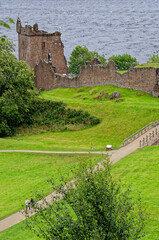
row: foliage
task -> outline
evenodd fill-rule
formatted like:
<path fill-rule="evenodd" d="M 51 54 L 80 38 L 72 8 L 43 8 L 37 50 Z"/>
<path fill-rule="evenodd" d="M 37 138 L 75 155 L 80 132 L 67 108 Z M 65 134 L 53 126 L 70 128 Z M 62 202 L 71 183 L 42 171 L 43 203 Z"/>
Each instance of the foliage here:
<path fill-rule="evenodd" d="M 103 161 L 101 166 L 99 163 L 95 168 L 91 160 L 87 162 L 83 161 L 75 170 L 77 178 L 69 183 L 61 176 L 61 183 L 58 188 L 54 186 L 54 181 L 51 181 L 53 185 L 53 189 L 56 190 L 57 194 L 53 199 L 53 203 L 52 205 L 44 201 L 44 205 L 37 207 L 38 214 L 31 218 L 27 222 L 27 226 L 41 237 L 45 239 L 67 240 L 85 240 L 83 239 L 96 240 L 100 239 L 107 240 L 113 240 L 118 239 L 122 240 L 131 239 L 140 239 L 143 234 L 142 233 L 145 221 L 145 215 L 141 206 L 141 201 L 135 202 L 130 195 L 130 189 L 123 190 L 120 185 L 115 182 L 112 178 L 110 170 L 110 165 L 109 161 Z M 60 200 L 61 195 L 64 197 Z M 42 207 L 46 205 L 46 209 Z"/>
<path fill-rule="evenodd" d="M 28 109 L 31 103 L 32 98 L 35 94 L 33 89 L 34 89 L 33 79 L 34 75 L 33 71 L 29 67 L 25 62 L 19 61 L 17 59 L 9 50 L 7 51 L 2 49 L 0 52 L 0 136 L 12 135 L 15 131 L 15 127 L 20 125 L 27 117 L 28 113 Z M 7 47 L 10 48 L 10 45 Z"/>
<path fill-rule="evenodd" d="M 14 46 L 16 45 L 14 45 L 12 40 L 6 38 L 4 42 L 1 37 L 0 39 L 0 53 L 2 50 L 6 50 L 7 52 L 11 52 L 15 51 L 15 50 Z"/>
<path fill-rule="evenodd" d="M 78 110 L 67 108 L 65 103 L 47 100 L 39 99 L 40 98 L 36 98 L 32 100 L 32 104 L 30 105 L 28 113 L 28 117 L 26 123 L 40 126 L 45 125 L 62 125 L 64 126 L 68 124 L 79 124 L 88 125 L 88 126 L 97 124 L 101 121 L 99 119 L 93 116 L 92 116 L 87 112 L 85 112 L 81 110 Z"/>
<path fill-rule="evenodd" d="M 114 61 L 117 67 L 117 70 L 125 70 L 129 69 L 132 64 L 133 63 L 137 63 L 137 59 L 132 57 L 130 57 L 132 56 L 128 54 L 125 54 L 121 55 L 114 55 L 109 58 L 109 61 L 112 60 Z"/>
<path fill-rule="evenodd" d="M 75 74 L 79 74 L 80 72 L 80 67 L 86 64 L 87 61 L 90 61 L 94 59 L 94 58 L 98 58 L 98 59 L 102 64 L 104 67 L 106 64 L 106 60 L 104 56 L 105 55 L 100 55 L 95 51 L 89 51 L 87 47 L 85 45 L 84 47 L 80 46 L 76 46 L 74 50 L 72 51 L 69 62 L 69 72 Z"/>
<path fill-rule="evenodd" d="M 147 62 L 148 63 L 159 63 L 159 55 L 157 53 L 156 55 L 154 54 L 153 53 L 152 58 L 151 56 Z"/>
<path fill-rule="evenodd" d="M 0 26 L 10 29 L 10 24 L 14 24 L 13 18 L 12 20 L 10 17 L 8 21 L 0 20 Z M 4 42 L 6 40 L 7 36 L 5 35 L 4 35 L 0 37 L 0 40 Z"/>

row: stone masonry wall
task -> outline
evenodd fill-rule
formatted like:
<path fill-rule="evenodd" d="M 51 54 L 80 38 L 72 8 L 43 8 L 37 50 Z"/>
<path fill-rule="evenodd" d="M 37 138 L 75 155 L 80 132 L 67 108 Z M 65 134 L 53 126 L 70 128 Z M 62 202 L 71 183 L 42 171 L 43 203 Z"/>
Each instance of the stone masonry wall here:
<path fill-rule="evenodd" d="M 69 76 L 56 73 L 54 68 L 50 64 L 45 61 L 41 59 L 40 63 L 35 67 L 35 76 L 36 74 L 35 82 L 36 86 L 45 90 L 51 90 L 57 88 L 65 88 L 88 87 L 102 85 L 107 85 L 111 84 L 119 87 L 126 88 L 131 88 L 143 91 L 153 95 L 158 98 L 159 94 L 159 88 L 158 84 L 159 84 L 158 78 L 159 70 L 158 68 L 131 68 L 125 73 L 121 74 L 117 72 L 116 67 L 113 61 L 110 61 L 106 67 L 104 67 L 100 64 L 96 64 L 93 62 L 81 67 L 80 73 L 77 77 L 71 78 Z"/>
<path fill-rule="evenodd" d="M 22 27 L 20 19 L 18 17 L 17 24 L 18 41 L 19 45 L 19 60 L 23 60 L 27 62 L 30 67 L 33 68 L 40 62 L 40 58 L 42 58 L 47 61 L 48 61 L 48 55 L 50 52 L 52 56 L 51 60 L 52 64 L 56 67 L 56 72 L 63 74 L 67 74 L 68 72 L 67 63 L 64 54 L 64 46 L 61 40 L 61 34 L 60 32 L 50 33 L 40 30 L 38 30 L 38 25 L 36 24 L 32 27 L 28 25 L 24 27 Z"/>

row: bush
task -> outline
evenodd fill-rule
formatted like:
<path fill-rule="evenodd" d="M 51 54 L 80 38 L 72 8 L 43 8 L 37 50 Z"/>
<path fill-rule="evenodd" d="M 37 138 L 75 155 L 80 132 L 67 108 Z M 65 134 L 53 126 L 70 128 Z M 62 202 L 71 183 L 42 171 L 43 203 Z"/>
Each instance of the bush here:
<path fill-rule="evenodd" d="M 125 54 L 121 55 L 116 55 L 116 56 L 114 55 L 112 56 L 108 59 L 109 61 L 112 60 L 114 61 L 117 67 L 117 70 L 125 70 L 129 69 L 133 62 L 134 63 L 138 63 L 136 58 L 130 57 L 132 56 L 128 54 Z"/>
<path fill-rule="evenodd" d="M 36 98 L 35 98 L 29 108 L 28 114 L 27 123 L 34 125 L 34 124 L 43 125 L 55 125 L 59 124 L 63 125 L 72 124 L 82 124 L 87 126 L 91 125 L 95 125 L 101 121 L 96 117 L 92 116 L 87 112 L 83 112 L 82 110 L 76 110 L 74 109 L 66 108 L 66 104 L 62 102 L 58 102 L 47 100 Z"/>

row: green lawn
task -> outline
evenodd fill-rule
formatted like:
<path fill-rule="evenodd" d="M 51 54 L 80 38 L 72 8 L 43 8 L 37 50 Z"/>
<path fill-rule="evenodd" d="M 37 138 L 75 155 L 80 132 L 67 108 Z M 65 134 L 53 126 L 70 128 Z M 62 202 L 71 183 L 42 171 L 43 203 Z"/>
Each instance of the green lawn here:
<path fill-rule="evenodd" d="M 138 65 L 134 67 L 137 68 L 144 68 L 151 67 L 155 67 L 159 68 L 159 63 L 146 63 L 143 65 Z"/>
<path fill-rule="evenodd" d="M 123 159 L 112 167 L 112 171 L 113 175 L 117 181 L 119 180 L 128 186 L 131 184 L 134 198 L 136 198 L 139 193 L 141 194 L 142 201 L 147 213 L 149 214 L 150 219 L 149 219 L 145 229 L 147 235 L 141 240 L 155 240 L 159 239 L 159 193 L 158 189 L 159 183 L 159 179 L 158 175 L 159 171 L 159 146 L 155 146 L 151 147 L 146 147 L 137 151 Z M 29 231 L 25 230 L 25 226 L 24 223 L 20 223 L 0 233 L 0 238 L 3 240 L 21 240 L 19 239 L 28 240 L 32 239 L 35 240 L 39 240 Z"/>
<path fill-rule="evenodd" d="M 27 229 L 26 230 L 25 222 L 26 221 L 22 222 L 18 224 L 17 224 L 10 228 L 5 230 L 6 231 L 0 232 L 0 239 L 3 240 L 37 240 L 41 239 L 42 240 L 42 238 L 37 237 L 35 234 Z"/>
<path fill-rule="evenodd" d="M 58 177 L 60 173 L 64 175 L 70 175 L 71 180 L 74 177 L 71 172 L 71 169 L 75 163 L 76 163 L 80 160 L 81 156 L 74 154 L 61 155 L 57 154 L 51 154 L 29 153 L 0 153 L 0 159 L 1 173 L 0 184 L 1 188 L 0 199 L 0 219 L 20 210 L 24 207 L 26 198 L 30 199 L 35 196 L 35 191 L 39 191 L 46 195 L 52 192 L 49 184 L 47 184 L 47 179 L 53 177 L 54 181 L 58 181 Z M 92 157 L 97 161 L 101 161 L 101 156 L 95 155 Z M 87 159 L 89 158 L 89 155 L 82 155 L 82 158 Z"/>
<path fill-rule="evenodd" d="M 152 67 L 159 68 L 159 63 L 146 63 L 143 65 L 137 65 L 133 68 L 145 68 Z M 126 70 L 121 70 L 116 72 L 120 73 L 124 73 L 128 71 Z"/>
<path fill-rule="evenodd" d="M 113 166 L 113 174 L 117 180 L 119 179 L 123 183 L 131 186 L 133 192 L 133 196 L 136 197 L 140 193 L 143 204 L 145 209 L 149 216 L 149 219 L 145 229 L 147 234 L 142 240 L 155 240 L 159 239 L 159 146 L 153 146 L 151 147 L 146 147 L 142 149 L 136 151 L 132 154 L 123 159 L 119 162 Z"/>
<path fill-rule="evenodd" d="M 105 145 L 110 144 L 114 146 L 118 146 L 122 144 L 122 140 L 134 132 L 150 122 L 159 119 L 159 99 L 155 98 L 148 94 L 130 89 L 121 89 L 117 87 L 109 85 L 110 86 L 100 86 L 88 88 L 56 89 L 48 92 L 46 91 L 42 92 L 41 97 L 57 101 L 64 101 L 69 107 L 86 110 L 93 115 L 98 117 L 101 119 L 101 123 L 95 126 L 86 129 L 74 131 L 51 132 L 38 134 L 39 135 L 22 136 L 18 136 L 10 138 L 0 138 L 0 149 L 23 149 L 46 150 L 77 150 L 81 151 L 86 150 L 105 150 Z M 120 91 L 122 102 L 117 102 L 114 100 L 109 100 L 109 95 L 115 91 Z"/>

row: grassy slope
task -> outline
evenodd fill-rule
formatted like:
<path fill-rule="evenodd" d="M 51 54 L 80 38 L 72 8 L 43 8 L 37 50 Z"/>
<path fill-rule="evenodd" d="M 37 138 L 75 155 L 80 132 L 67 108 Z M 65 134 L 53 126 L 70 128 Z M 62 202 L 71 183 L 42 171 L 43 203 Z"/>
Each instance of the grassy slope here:
<path fill-rule="evenodd" d="M 96 150 L 104 150 L 106 144 L 111 144 L 118 147 L 122 142 L 123 139 L 153 120 L 159 119 L 159 98 L 154 98 L 148 94 L 130 89 L 122 89 L 112 86 L 96 86 L 98 87 L 74 89 L 56 89 L 49 92 L 42 92 L 41 97 L 58 101 L 63 101 L 68 104 L 69 107 L 86 110 L 93 115 L 98 117 L 101 119 L 101 123 L 91 128 L 75 131 L 52 132 L 46 133 L 42 133 L 38 135 L 22 136 L 12 138 L 0 139 L 0 149 L 29 149 L 52 150 L 90 150 L 95 147 Z M 114 100 L 108 101 L 108 95 L 115 91 L 119 91 L 124 102 L 115 102 Z M 104 101 L 98 100 L 101 91 L 106 91 L 107 93 Z"/>
<path fill-rule="evenodd" d="M 136 197 L 140 192 L 141 194 L 142 201 L 146 210 L 150 214 L 150 218 L 148 222 L 146 227 L 146 231 L 147 235 L 142 240 L 155 240 L 159 239 L 159 228 L 158 230 L 159 222 L 159 190 L 158 192 L 159 180 L 158 176 L 159 168 L 159 146 L 155 146 L 151 147 L 147 147 L 137 151 L 127 157 L 123 159 L 118 163 L 113 166 L 112 170 L 113 176 L 118 180 L 119 178 L 121 182 L 127 185 L 132 185 L 133 196 Z M 28 233 L 24 228 L 24 224 L 20 223 L 5 231 L 0 234 L 1 240 L 18 240 L 22 239 L 27 240 L 31 239 L 36 240 L 38 239 L 28 231 Z M 22 238 L 23 234 L 25 236 Z"/>
<path fill-rule="evenodd" d="M 0 219 L 1 219 L 21 209 L 24 204 L 26 197 L 29 199 L 34 198 L 35 191 L 37 190 L 41 192 L 43 191 L 44 195 L 49 194 L 51 191 L 50 185 L 47 183 L 47 179 L 51 177 L 58 182 L 59 173 L 66 174 L 70 174 L 70 178 L 72 179 L 71 170 L 72 166 L 82 157 L 78 155 L 68 155 L 48 154 L 26 153 L 0 153 L 1 176 L 0 181 L 1 190 L 0 199 Z M 95 155 L 93 158 L 99 161 L 100 156 Z M 83 155 L 83 159 L 88 159 L 90 155 Z"/>

